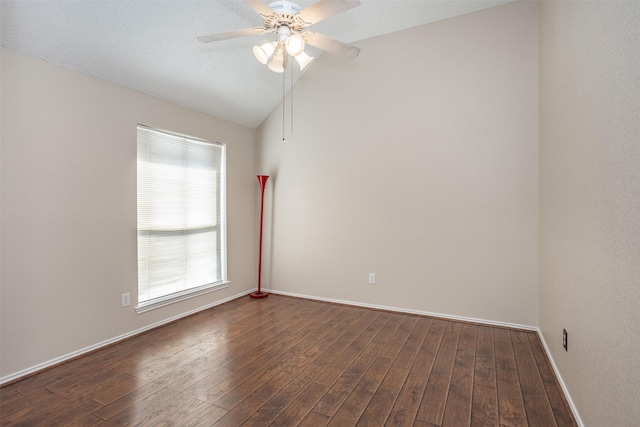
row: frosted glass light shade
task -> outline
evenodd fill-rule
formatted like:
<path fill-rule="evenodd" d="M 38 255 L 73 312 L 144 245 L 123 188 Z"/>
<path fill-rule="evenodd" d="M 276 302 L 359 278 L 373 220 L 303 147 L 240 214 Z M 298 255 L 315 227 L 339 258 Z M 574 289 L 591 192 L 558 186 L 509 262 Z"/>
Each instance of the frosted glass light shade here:
<path fill-rule="evenodd" d="M 273 59 L 269 62 L 268 67 L 271 70 L 278 73 L 283 73 L 284 71 L 284 52 L 280 52 L 275 52 L 277 53 L 273 55 Z"/>
<path fill-rule="evenodd" d="M 272 42 L 266 43 L 261 46 L 253 46 L 253 52 L 259 62 L 266 65 L 273 54 L 275 49 L 273 44 Z"/>
<path fill-rule="evenodd" d="M 315 57 L 308 56 L 305 52 L 301 52 L 299 55 L 295 56 L 295 58 L 298 63 L 300 67 L 300 70 L 303 70 L 314 58 Z"/>
<path fill-rule="evenodd" d="M 303 39 L 300 35 L 296 34 L 292 34 L 286 39 L 285 43 L 285 47 L 288 54 L 295 57 L 302 53 L 305 47 L 305 43 Z"/>

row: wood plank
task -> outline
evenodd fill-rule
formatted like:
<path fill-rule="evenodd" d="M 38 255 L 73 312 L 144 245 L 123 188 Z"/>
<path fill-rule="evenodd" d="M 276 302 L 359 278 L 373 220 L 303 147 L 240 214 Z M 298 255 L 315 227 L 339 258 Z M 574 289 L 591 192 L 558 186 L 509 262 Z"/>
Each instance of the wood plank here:
<path fill-rule="evenodd" d="M 289 330 L 293 323 L 289 322 L 284 322 L 276 328 L 270 329 L 261 334 L 257 337 L 249 335 L 245 337 L 245 342 L 240 346 L 233 348 L 233 351 L 229 352 L 224 359 L 219 360 L 219 363 L 226 364 L 233 369 L 238 369 L 242 367 L 237 359 L 237 357 L 246 353 L 255 356 L 261 349 L 261 347 L 272 348 L 274 345 L 269 345 L 269 341 L 274 341 L 274 337 L 286 337 L 293 329 Z M 303 312 L 304 317 L 312 317 L 312 322 L 300 323 L 297 328 L 310 329 L 305 331 L 307 336 L 311 335 L 318 329 L 326 327 L 329 330 L 334 328 L 336 324 L 344 321 L 344 307 L 334 306 L 327 305 L 318 309 L 307 312 Z M 320 324 L 320 328 L 313 319 L 323 318 Z"/>
<path fill-rule="evenodd" d="M 125 373 L 119 374 L 117 370 L 113 371 L 109 371 L 99 372 L 94 376 L 85 380 L 70 385 L 64 388 L 57 390 L 48 389 L 60 396 L 66 398 L 71 398 L 77 396 L 92 397 L 100 395 L 113 389 L 119 387 L 123 383 L 128 384 L 137 380 L 132 376 Z"/>
<path fill-rule="evenodd" d="M 379 317 L 367 327 L 363 333 L 362 333 L 329 365 L 323 371 L 314 381 L 314 382 L 328 386 L 332 386 L 336 381 L 351 364 L 362 352 L 363 350 L 389 321 L 390 315 L 379 316 Z"/>
<path fill-rule="evenodd" d="M 332 332 L 339 325 L 343 322 L 344 316 L 348 317 L 352 316 L 355 318 L 359 318 L 365 314 L 365 310 L 360 310 L 353 312 L 345 306 L 341 305 L 330 305 L 330 312 L 334 318 L 332 319 L 326 319 L 327 321 L 317 329 L 317 335 L 314 336 L 319 340 L 325 337 Z"/>
<path fill-rule="evenodd" d="M 501 425 L 513 427 L 527 426 L 526 416 L 522 396 L 516 365 L 508 329 L 494 328 L 493 332 L 494 338 L 496 369 L 496 377 L 499 415 L 499 421 Z"/>
<path fill-rule="evenodd" d="M 253 423 L 259 420 L 263 425 L 266 420 L 272 420 L 288 405 L 293 401 L 296 397 L 310 382 L 315 381 L 323 372 L 327 372 L 327 368 L 323 366 L 323 361 L 318 357 L 328 352 L 316 354 L 317 359 L 289 384 L 262 406 L 246 423 Z M 400 318 L 394 318 L 389 322 L 392 316 L 387 314 L 382 314 L 371 322 L 367 328 L 354 339 L 352 333 L 346 333 L 340 340 L 351 339 L 351 342 L 343 352 L 334 351 L 334 354 L 339 354 L 328 367 L 343 366 L 346 364 L 339 364 L 335 362 L 346 358 L 349 362 L 349 357 L 344 355 L 350 350 L 357 350 L 361 352 L 363 347 L 366 346 L 372 348 L 368 345 L 372 340 L 374 334 L 378 340 L 386 334 L 389 335 L 396 329 L 400 322 Z M 336 344 L 340 342 L 338 339 L 331 347 L 337 351 Z M 306 353 L 303 357 L 312 358 L 312 354 Z M 348 343 L 344 340 L 343 345 Z M 361 328 L 355 328 L 355 331 Z"/>
<path fill-rule="evenodd" d="M 264 404 L 280 389 L 290 382 L 292 377 L 296 375 L 313 361 L 308 357 L 299 357 L 294 361 L 287 360 L 286 354 L 281 356 L 278 363 L 282 364 L 282 371 L 275 374 L 271 380 L 263 381 L 261 386 L 249 395 L 237 395 L 233 401 L 229 402 L 223 399 L 215 403 L 222 406 L 234 404 L 233 408 L 217 422 L 220 425 L 237 425 L 247 420 L 255 410 Z M 358 337 L 353 335 L 348 332 L 353 331 L 358 331 L 362 332 L 366 325 L 374 321 L 381 313 L 368 312 L 363 315 L 361 319 L 342 336 L 350 336 L 349 341 L 352 341 Z M 308 345 L 304 344 L 297 350 L 290 354 L 298 356 L 303 354 L 304 350 Z M 334 344 L 339 343 L 338 339 Z M 345 342 L 346 346 L 350 342 Z"/>
<path fill-rule="evenodd" d="M 239 305 L 235 311 L 220 313 L 216 307 L 186 318 L 184 324 L 178 323 L 167 325 L 166 330 L 155 330 L 151 332 L 155 335 L 151 349 L 153 353 L 175 353 L 176 346 L 206 344 L 209 352 L 227 349 L 229 343 L 252 339 L 254 342 L 256 337 L 252 332 L 256 330 L 263 330 L 262 324 L 279 325 L 284 319 L 285 323 L 291 314 L 300 310 L 302 306 L 297 306 L 290 301 L 278 299 L 272 300 L 273 306 L 255 305 L 243 299 L 235 300 Z M 210 348 L 219 344 L 218 348 Z"/>
<path fill-rule="evenodd" d="M 2 415 L 2 423 L 8 425 L 21 423 L 34 425 L 37 422 L 45 422 L 49 417 L 49 413 L 57 408 L 65 408 L 70 409 L 81 402 L 77 402 L 74 405 L 66 404 L 65 399 L 43 388 L 29 396 L 28 400 L 22 399 L 14 403 L 3 408 Z"/>
<path fill-rule="evenodd" d="M 358 421 L 357 425 L 365 426 L 370 425 L 379 425 L 382 420 L 386 420 L 389 416 L 404 383 L 409 375 L 409 371 L 405 369 L 393 366 L 389 370 L 382 383 L 373 396 Z"/>
<path fill-rule="evenodd" d="M 392 427 L 410 427 L 414 425 L 414 421 L 416 418 L 417 413 L 395 406 L 394 406 L 391 411 L 385 423 L 385 426 Z"/>
<path fill-rule="evenodd" d="M 205 392 L 198 396 L 199 398 L 210 403 L 214 403 L 252 377 L 258 375 L 266 381 L 270 376 L 272 368 L 271 363 L 282 363 L 282 352 L 289 349 L 279 346 L 274 346 L 268 353 L 264 353 L 262 358 L 244 366 L 243 369 L 238 370 L 233 374 L 223 379 Z M 350 317 L 340 310 L 336 316 L 327 320 L 323 323 L 321 319 L 323 313 L 320 313 L 320 317 L 316 318 L 317 322 L 314 322 L 314 317 L 310 316 L 309 321 L 315 324 L 316 330 L 323 330 L 324 325 L 331 323 L 334 329 L 339 324 L 344 324 L 354 326 L 350 323 L 357 323 L 359 316 Z M 308 341 L 310 345 L 314 345 L 316 341 Z M 337 331 L 342 335 L 347 331 Z M 298 342 L 293 342 L 293 346 Z M 293 339 L 290 337 L 289 342 Z"/>
<path fill-rule="evenodd" d="M 198 385 L 194 388 L 194 392 L 203 400 L 213 403 L 230 390 L 232 390 L 255 373 L 255 370 L 251 367 L 242 370 L 234 372 L 230 370 L 230 374 L 219 378 L 213 378 L 213 380 L 208 382 L 208 389 L 205 384 Z M 325 323 L 319 322 L 319 330 L 323 329 L 324 325 L 328 324 L 332 324 L 333 329 L 342 322 L 344 322 L 348 319 L 348 315 L 339 311 L 337 315 L 326 319 Z M 310 345 L 315 345 L 315 343 Z"/>
<path fill-rule="evenodd" d="M 391 367 L 393 362 L 392 360 L 384 357 L 377 357 L 362 377 L 361 377 L 356 386 L 338 410 L 328 425 L 338 427 L 350 425 L 355 425 L 369 403 L 375 392 L 382 382 L 387 373 Z"/>
<path fill-rule="evenodd" d="M 475 363 L 476 333 L 477 327 L 471 324 L 463 324 L 461 330 L 449 391 L 442 423 L 445 425 L 470 425 L 471 421 L 471 409 L 473 386 L 473 379 Z"/>
<path fill-rule="evenodd" d="M 314 411 L 330 416 L 334 415 L 347 397 L 356 386 L 371 364 L 375 361 L 378 354 L 383 348 L 399 325 L 397 318 L 395 322 L 385 325 L 375 337 L 365 348 L 352 364 L 349 366 L 331 387 L 330 389 L 316 405 Z"/>
<path fill-rule="evenodd" d="M 388 357 L 383 354 L 388 353 L 386 349 L 396 344 L 391 342 L 402 322 L 402 317 L 396 316 L 392 316 L 388 323 L 382 328 L 374 338 L 363 350 L 362 354 L 372 360 L 377 357 L 382 357 L 393 361 L 395 357 Z"/>
<path fill-rule="evenodd" d="M 111 403 L 141 387 L 145 383 L 139 379 L 128 374 L 123 374 L 119 377 L 119 381 L 115 384 L 112 384 L 110 388 L 104 390 L 100 393 L 93 393 L 93 400 L 94 400 L 104 405 Z"/>
<path fill-rule="evenodd" d="M 181 349 L 174 346 L 169 346 L 157 355 L 153 359 L 146 362 L 144 371 L 135 373 L 136 376 L 145 380 L 151 380 L 181 366 L 187 361 L 208 354 L 207 364 L 213 363 L 211 353 L 215 353 L 219 349 L 227 349 L 223 340 L 211 342 L 200 339 L 193 339 L 190 332 Z M 247 332 L 243 329 L 252 339 L 248 343 L 247 354 L 257 356 L 256 346 L 261 345 L 270 348 L 277 344 L 277 340 L 287 336 L 293 329 L 297 328 L 297 320 L 300 320 L 306 308 L 311 306 L 307 302 L 297 307 L 293 307 L 284 311 L 276 310 L 275 314 L 262 314 L 273 322 L 273 327 L 263 333 L 256 335 L 251 334 L 251 329 Z M 231 360 L 223 360 L 227 363 L 238 360 L 240 356 L 237 351 L 232 354 Z M 253 323 L 259 323 L 255 318 Z M 253 328 L 249 322 L 248 327 Z"/>
<path fill-rule="evenodd" d="M 323 427 L 327 425 L 331 418 L 317 413 L 312 411 L 303 419 L 301 423 L 298 424 L 298 427 Z M 285 427 L 289 425 L 285 424 L 272 424 L 275 426 Z"/>
<path fill-rule="evenodd" d="M 225 331 L 225 338 L 231 335 L 218 321 L 213 325 L 199 325 L 194 322 L 203 315 L 199 314 L 182 319 L 180 323 L 172 323 L 162 328 L 152 330 L 141 337 L 147 338 L 133 347 L 131 343 L 139 341 L 134 339 L 128 340 L 124 343 L 127 351 L 117 352 L 112 351 L 103 356 L 101 360 L 113 361 L 112 366 L 124 366 L 127 372 L 143 380 L 149 381 L 179 366 L 186 361 L 201 356 L 200 352 L 208 354 L 213 353 L 215 346 L 226 347 L 226 343 L 218 331 Z M 175 325 L 183 325 L 182 331 Z M 241 305 L 240 310 L 245 306 Z M 228 316 L 233 318 L 233 314 Z"/>
<path fill-rule="evenodd" d="M 386 357 L 390 359 L 395 360 L 401 350 L 404 346 L 407 340 L 415 326 L 419 318 L 417 316 L 407 315 L 401 315 L 400 319 L 401 322 L 398 328 L 385 347 L 381 351 L 379 355 L 382 357 Z"/>
<path fill-rule="evenodd" d="M 152 425 L 155 427 L 170 427 L 178 425 L 183 425 L 184 423 L 194 419 L 197 420 L 205 414 L 209 415 L 211 405 L 205 402 L 195 399 L 184 398 L 183 400 L 173 402 L 162 409 L 162 415 L 157 414 L 156 418 L 161 418 L 161 421 L 154 424 L 152 420 L 146 418 L 139 423 L 142 425 Z M 219 410 L 219 408 L 214 408 L 215 412 Z"/>
<path fill-rule="evenodd" d="M 199 414 L 187 421 L 183 424 L 178 424 L 182 427 L 210 427 L 212 423 L 216 422 L 218 420 L 228 412 L 226 410 L 215 405 L 209 404 L 207 408 L 205 409 Z"/>
<path fill-rule="evenodd" d="M 18 382 L 8 386 L 25 395 L 29 395 L 44 388 L 49 384 L 58 379 L 69 375 L 73 376 L 77 372 L 81 372 L 84 365 L 89 364 L 94 361 L 94 358 L 89 356 L 83 356 L 58 365 L 54 366 L 34 375 L 28 377 Z"/>
<path fill-rule="evenodd" d="M 224 351 L 218 352 L 210 357 L 206 364 L 216 366 L 225 366 L 232 362 L 235 358 L 248 352 L 253 352 L 257 345 L 261 344 L 263 340 L 257 340 L 251 333 L 244 336 L 234 338 L 227 343 Z M 327 324 L 331 325 L 332 328 L 347 318 L 344 307 L 328 305 L 308 314 L 314 317 L 314 326 L 315 330 L 314 335 L 322 335 Z M 278 324 L 276 329 L 268 329 L 264 334 L 272 336 L 286 329 L 286 323 Z"/>
<path fill-rule="evenodd" d="M 476 352 L 474 378 L 474 384 L 481 384 L 486 386 L 495 388 L 496 386 L 495 360 L 494 351 L 493 328 L 485 326 L 479 326 L 477 332 Z"/>
<path fill-rule="evenodd" d="M 496 388 L 487 386 L 479 383 L 475 383 L 473 391 L 471 417 L 471 426 L 475 426 L 498 427 L 499 423 L 497 396 L 497 392 Z"/>
<path fill-rule="evenodd" d="M 321 425 L 325 425 L 329 422 L 330 418 L 324 415 L 311 411 L 311 409 L 326 392 L 329 387 L 316 383 L 312 383 L 281 412 L 273 421 L 271 425 L 276 426 L 311 425 L 309 426 Z"/>
<path fill-rule="evenodd" d="M 104 420 L 97 416 L 92 414 L 89 415 L 66 425 L 66 427 L 92 427 L 101 424 Z"/>
<path fill-rule="evenodd" d="M 175 409 L 186 402 L 189 397 L 184 394 L 165 387 L 148 396 L 143 399 L 135 401 L 118 412 L 106 419 L 102 424 L 106 426 L 116 426 L 134 424 L 140 424 L 144 422 L 152 423 L 156 423 L 160 421 L 168 415 L 166 408 L 170 408 Z M 106 406 L 101 409 L 93 413 L 101 417 L 109 406 Z"/>
<path fill-rule="evenodd" d="M 186 421 L 201 414 L 209 405 L 206 403 L 196 399 L 186 397 L 181 394 L 174 394 L 169 398 L 164 398 L 170 395 L 166 389 L 162 392 L 158 393 L 145 401 L 141 405 L 134 408 L 134 410 L 127 410 L 104 422 L 104 426 L 113 425 L 137 425 L 139 426 L 164 425 L 165 419 L 169 425 L 176 425 L 177 421 L 176 415 L 182 415 Z"/>
<path fill-rule="evenodd" d="M 406 369 L 410 369 L 417 354 L 421 346 L 433 320 L 429 318 L 419 317 L 414 327 L 401 350 L 400 351 L 395 360 L 394 365 L 400 368 Z"/>
<path fill-rule="evenodd" d="M 10 385 L 4 388 L 0 389 L 0 413 L 2 413 L 2 408 L 8 405 L 13 405 L 17 401 L 21 399 L 25 398 L 25 395 L 18 392 L 15 388 Z"/>
<path fill-rule="evenodd" d="M 88 403 L 89 399 L 81 397 L 69 399 L 64 399 L 59 396 L 52 394 L 50 398 L 45 400 L 41 400 L 38 404 L 27 407 L 28 411 L 17 418 L 15 417 L 6 417 L 3 412 L 2 421 L 2 425 L 26 425 L 30 426 L 43 425 L 52 425 L 51 420 L 63 415 L 64 413 L 75 411 L 77 407 Z"/>
<path fill-rule="evenodd" d="M 266 390 L 273 391 L 273 394 L 290 382 L 292 378 L 297 375 L 310 363 L 308 359 L 296 358 L 292 355 L 283 356 L 281 362 L 276 365 L 272 364 L 259 372 L 245 381 L 236 388 L 225 394 L 215 402 L 216 405 L 230 410 L 243 403 L 250 397 L 255 400 L 255 393 L 259 393 L 267 398 L 263 402 L 252 404 L 255 409 L 265 403 L 271 396 Z"/>
<path fill-rule="evenodd" d="M 103 419 L 107 420 L 121 413 L 144 410 L 151 405 L 147 402 L 161 402 L 162 398 L 169 399 L 182 392 L 168 387 L 171 383 L 188 379 L 192 384 L 202 379 L 202 375 L 207 375 L 206 371 L 199 372 L 195 374 L 187 367 L 172 371 L 154 381 L 145 384 L 140 387 L 116 400 L 109 403 L 99 410 L 94 413 Z"/>
<path fill-rule="evenodd" d="M 510 331 L 510 335 L 514 352 L 521 389 L 528 423 L 533 425 L 556 426 L 555 418 L 539 373 L 535 359 L 531 351 L 527 335 L 530 334 L 519 331 Z"/>
<path fill-rule="evenodd" d="M 291 377 L 295 375 L 303 369 L 310 361 L 300 358 L 295 362 L 291 363 L 277 374 L 269 381 L 264 384 L 236 405 L 213 425 L 224 426 L 243 424 L 251 415 L 274 395 L 280 389 L 290 381 Z"/>
<path fill-rule="evenodd" d="M 399 395 L 395 405 L 408 411 L 417 413 L 436 357 L 447 322 L 435 319 L 432 323 L 423 343 L 420 348 L 413 364 L 409 375 Z"/>
<path fill-rule="evenodd" d="M 321 366 L 325 368 L 331 364 L 351 343 L 362 332 L 362 328 L 367 327 L 375 318 L 363 313 L 358 313 L 359 317 L 347 315 L 347 319 L 342 323 L 337 325 L 320 340 L 310 346 L 303 356 L 314 360 L 314 364 Z"/>
<path fill-rule="evenodd" d="M 85 418 L 90 415 L 96 410 L 104 406 L 92 400 L 89 400 L 65 411 L 64 411 L 57 416 L 47 420 L 46 424 L 53 426 L 64 426 Z"/>
<path fill-rule="evenodd" d="M 187 389 L 180 390 L 192 397 L 200 397 L 206 395 L 210 390 L 214 390 L 218 388 L 226 388 L 230 384 L 240 383 L 250 376 L 252 372 L 247 372 L 242 375 L 240 375 L 236 372 L 223 366 L 194 383 Z M 208 399 L 200 399 L 210 403 Z"/>
<path fill-rule="evenodd" d="M 493 334 L 493 328 L 485 326 L 478 326 L 477 331 L 476 349 L 471 416 L 471 425 L 476 426 L 491 426 L 498 427 L 498 411 L 496 377 Z"/>
<path fill-rule="evenodd" d="M 290 338 L 294 336 L 298 336 L 297 333 L 302 331 L 300 338 L 305 336 L 316 330 L 318 326 L 315 321 L 323 316 L 325 309 L 320 306 L 317 310 L 309 311 L 302 309 L 290 315 L 286 318 L 287 322 L 282 324 L 280 328 L 273 328 L 269 331 L 262 332 L 256 336 L 243 347 L 247 349 L 243 354 L 242 350 L 235 352 L 232 358 L 226 366 L 235 370 L 239 370 L 258 359 L 264 358 L 264 354 L 270 352 L 276 347 L 287 345 L 282 343 L 290 342 Z M 310 329 L 304 329 L 309 325 Z"/>
<path fill-rule="evenodd" d="M 243 425 L 244 427 L 265 425 L 273 421 L 299 397 L 304 392 L 309 389 L 309 384 L 313 385 L 313 381 L 322 371 L 321 367 L 312 364 L 308 366 L 290 382 L 275 394 L 252 415 Z M 309 411 L 308 400 L 304 400 L 302 404 L 297 406 L 304 408 L 302 417 Z M 329 389 L 324 387 L 323 390 Z"/>
<path fill-rule="evenodd" d="M 461 329 L 461 324 L 457 322 L 447 322 L 444 334 L 435 360 L 429 378 L 422 401 L 417 414 L 417 419 L 429 422 L 437 425 L 441 424 L 450 386 L 452 373 Z"/>

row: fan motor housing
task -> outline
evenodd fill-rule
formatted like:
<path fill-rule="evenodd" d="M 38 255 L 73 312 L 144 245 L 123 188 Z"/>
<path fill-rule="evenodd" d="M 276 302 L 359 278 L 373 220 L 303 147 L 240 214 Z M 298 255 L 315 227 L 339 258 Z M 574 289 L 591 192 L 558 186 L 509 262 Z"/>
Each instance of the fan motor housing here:
<path fill-rule="evenodd" d="M 266 16 L 262 15 L 264 22 L 266 28 L 275 30 L 282 26 L 286 26 L 295 31 L 300 31 L 307 25 L 300 18 L 298 14 L 302 9 L 299 5 L 285 0 L 279 0 L 269 3 L 269 6 L 274 13 L 272 15 Z"/>
<path fill-rule="evenodd" d="M 301 7 L 294 3 L 284 0 L 278 0 L 280 1 L 275 1 L 268 4 L 269 7 L 276 13 L 282 15 L 294 15 L 301 11 Z"/>

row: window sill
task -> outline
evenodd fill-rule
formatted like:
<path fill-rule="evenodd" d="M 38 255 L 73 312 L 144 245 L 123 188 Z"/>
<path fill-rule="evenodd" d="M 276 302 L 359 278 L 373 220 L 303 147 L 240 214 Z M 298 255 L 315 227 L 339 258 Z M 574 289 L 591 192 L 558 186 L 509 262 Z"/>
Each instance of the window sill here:
<path fill-rule="evenodd" d="M 172 304 L 181 301 L 202 295 L 211 292 L 226 288 L 228 288 L 230 283 L 229 281 L 223 281 L 200 287 L 192 290 L 184 291 L 180 293 L 158 299 L 138 305 L 135 309 L 137 314 L 139 314 Z"/>

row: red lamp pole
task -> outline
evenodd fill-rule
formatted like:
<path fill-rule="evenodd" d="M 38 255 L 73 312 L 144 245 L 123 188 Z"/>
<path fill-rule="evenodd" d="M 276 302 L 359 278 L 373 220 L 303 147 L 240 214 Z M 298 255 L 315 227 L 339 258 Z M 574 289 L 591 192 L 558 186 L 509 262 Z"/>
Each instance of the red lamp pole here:
<path fill-rule="evenodd" d="M 258 274 L 258 287 L 257 291 L 250 294 L 250 298 L 266 298 L 269 294 L 265 292 L 261 292 L 261 275 L 262 253 L 263 220 L 264 191 L 267 180 L 270 176 L 262 175 L 258 175 L 257 178 L 259 182 L 261 191 L 260 219 L 259 249 Z"/>

